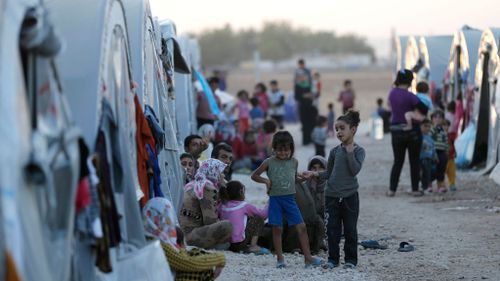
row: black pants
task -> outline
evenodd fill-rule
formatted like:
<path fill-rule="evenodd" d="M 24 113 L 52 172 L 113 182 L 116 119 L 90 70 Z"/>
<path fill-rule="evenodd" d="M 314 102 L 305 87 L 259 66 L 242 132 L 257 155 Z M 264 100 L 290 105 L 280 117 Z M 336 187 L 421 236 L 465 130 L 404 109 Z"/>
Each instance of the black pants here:
<path fill-rule="evenodd" d="M 432 159 L 426 158 L 428 159 L 422 159 L 420 160 L 421 166 L 420 165 L 421 173 L 421 188 L 424 190 L 426 190 L 431 182 L 431 178 L 432 164 L 433 159 Z"/>
<path fill-rule="evenodd" d="M 358 245 L 357 226 L 357 222 L 359 214 L 359 197 L 357 191 L 355 194 L 345 198 L 326 197 L 326 208 L 327 212 L 326 216 L 327 222 L 328 250 L 329 260 L 339 264 L 340 254 L 339 245 L 343 228 L 344 230 L 345 242 L 344 246 L 345 262 L 347 262 L 357 265 L 357 249 Z"/>
<path fill-rule="evenodd" d="M 400 130 L 396 131 L 391 131 L 392 139 L 392 146 L 394 157 L 394 163 L 392 167 L 390 181 L 390 190 L 396 192 L 401 172 L 405 158 L 406 150 L 408 150 L 410 166 L 411 178 L 412 191 L 418 191 L 418 186 L 420 178 L 420 162 L 419 158 L 422 144 L 422 136 L 419 128 L 417 127 L 411 131 L 404 131 Z"/>
<path fill-rule="evenodd" d="M 301 121 L 303 137 L 303 145 L 307 145 L 312 142 L 311 135 L 313 130 L 317 115 L 317 109 L 312 105 L 312 101 L 308 100 L 309 99 L 305 99 L 299 103 L 299 112 Z"/>
<path fill-rule="evenodd" d="M 314 146 L 315 144 L 315 155 L 319 155 L 323 157 L 325 157 L 325 145 L 316 144 L 315 142 Z"/>
<path fill-rule="evenodd" d="M 436 166 L 436 170 L 435 173 L 432 178 L 433 180 L 435 179 L 439 182 L 443 182 L 445 178 L 446 166 L 447 168 L 448 155 L 447 151 L 441 150 L 436 150 L 436 153 L 439 161 Z"/>

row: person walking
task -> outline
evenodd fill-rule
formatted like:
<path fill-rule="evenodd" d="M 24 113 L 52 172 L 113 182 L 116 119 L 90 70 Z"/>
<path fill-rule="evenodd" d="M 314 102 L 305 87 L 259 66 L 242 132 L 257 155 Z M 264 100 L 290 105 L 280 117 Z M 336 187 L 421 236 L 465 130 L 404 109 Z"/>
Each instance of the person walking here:
<path fill-rule="evenodd" d="M 310 70 L 305 66 L 305 62 L 302 58 L 298 62 L 298 67 L 295 71 L 294 84 L 294 96 L 298 104 L 299 114 L 302 127 L 303 139 L 303 145 L 307 145 L 312 142 L 311 135 L 315 122 L 317 114 L 317 109 L 313 105 L 313 95 L 311 90 L 312 84 L 312 79 Z"/>

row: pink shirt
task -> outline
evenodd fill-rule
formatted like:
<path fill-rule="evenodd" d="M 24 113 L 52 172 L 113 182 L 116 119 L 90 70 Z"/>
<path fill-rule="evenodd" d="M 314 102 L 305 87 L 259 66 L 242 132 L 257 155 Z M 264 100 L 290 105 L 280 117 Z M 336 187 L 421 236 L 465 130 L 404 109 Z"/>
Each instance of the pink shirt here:
<path fill-rule="evenodd" d="M 250 117 L 250 113 L 249 115 L 250 109 L 248 103 L 244 101 L 240 100 L 238 100 L 236 105 L 238 109 L 238 116 L 240 119 L 244 118 L 249 119 Z"/>
<path fill-rule="evenodd" d="M 245 230 L 247 221 L 249 216 L 259 216 L 266 219 L 268 215 L 268 208 L 267 204 L 263 209 L 258 209 L 253 205 L 244 201 L 239 201 L 231 200 L 219 206 L 219 216 L 221 220 L 226 220 L 230 221 L 233 227 L 232 232 L 231 243 L 237 243 L 241 242 L 245 240 Z"/>

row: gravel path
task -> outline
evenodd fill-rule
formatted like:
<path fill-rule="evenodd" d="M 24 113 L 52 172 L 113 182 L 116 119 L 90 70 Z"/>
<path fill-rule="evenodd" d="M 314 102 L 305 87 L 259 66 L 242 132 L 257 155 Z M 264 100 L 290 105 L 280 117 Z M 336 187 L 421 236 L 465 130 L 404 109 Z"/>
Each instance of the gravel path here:
<path fill-rule="evenodd" d="M 304 269 L 302 256 L 287 253 L 285 258 L 289 266 L 285 270 L 275 269 L 275 258 L 270 256 L 243 255 L 226 252 L 227 264 L 220 280 L 367 280 L 500 280 L 500 188 L 486 177 L 472 172 L 460 172 L 458 176 L 458 193 L 442 195 L 429 195 L 419 198 L 410 197 L 405 191 L 410 185 L 408 163 L 404 167 L 397 196 L 393 198 L 383 196 L 388 187 L 390 169 L 392 164 L 392 154 L 389 134 L 382 141 L 374 141 L 366 137 L 366 126 L 359 129 L 356 141 L 366 149 L 367 155 L 360 177 L 360 218 L 358 224 L 359 240 L 384 238 L 388 246 L 388 250 L 359 250 L 359 267 L 354 270 L 337 269 L 328 271 L 320 269 Z M 235 179 L 241 180 L 247 187 L 247 197 L 249 201 L 262 206 L 267 199 L 263 186 L 256 185 L 246 175 L 236 175 Z M 299 170 L 303 170 L 313 152 L 313 147 L 301 147 L 299 129 L 296 124 L 286 127 L 295 135 L 296 145 L 296 156 L 300 161 Z M 397 251 L 400 241 L 408 241 L 414 245 L 417 250 L 409 253 L 401 253 Z M 336 140 L 330 139 L 326 148 L 331 148 L 336 144 Z M 326 253 L 321 253 L 319 257 L 326 258 Z"/>

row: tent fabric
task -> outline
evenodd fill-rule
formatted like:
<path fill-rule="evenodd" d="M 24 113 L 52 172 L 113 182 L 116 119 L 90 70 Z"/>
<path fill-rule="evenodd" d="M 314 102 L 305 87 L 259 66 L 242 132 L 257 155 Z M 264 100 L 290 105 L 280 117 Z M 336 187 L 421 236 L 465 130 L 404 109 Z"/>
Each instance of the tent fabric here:
<path fill-rule="evenodd" d="M 452 35 L 442 35 L 440 36 L 424 36 L 420 38 L 420 47 L 421 57 L 428 58 L 428 62 L 424 62 L 429 69 L 429 81 L 434 81 L 438 88 L 442 88 L 442 83 L 449 61 L 449 50 L 452 40 Z"/>

